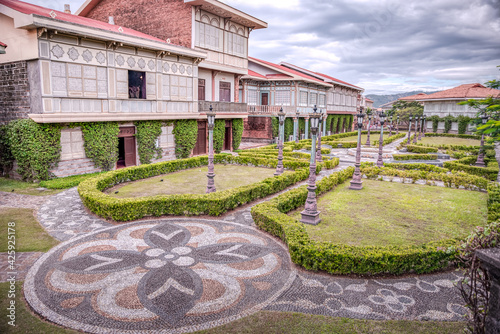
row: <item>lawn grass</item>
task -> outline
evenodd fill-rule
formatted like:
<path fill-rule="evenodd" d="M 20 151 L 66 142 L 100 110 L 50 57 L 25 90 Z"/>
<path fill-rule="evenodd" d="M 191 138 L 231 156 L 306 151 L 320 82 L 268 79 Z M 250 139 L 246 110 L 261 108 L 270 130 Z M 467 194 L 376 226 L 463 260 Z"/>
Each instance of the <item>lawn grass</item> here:
<path fill-rule="evenodd" d="M 160 195 L 183 194 L 204 194 L 206 190 L 208 167 L 205 166 L 200 168 L 195 168 L 158 176 L 121 185 L 109 189 L 105 192 L 112 196 L 118 198 L 149 196 Z M 273 176 L 275 169 L 230 165 L 215 165 L 215 176 L 214 180 L 217 191 L 221 191 L 246 185 L 252 184 Z M 120 192 L 115 194 L 116 190 Z"/>
<path fill-rule="evenodd" d="M 8 222 L 15 222 L 15 247 L 16 252 L 31 252 L 35 251 L 44 252 L 48 250 L 59 243 L 56 239 L 52 238 L 39 224 L 35 218 L 32 209 L 16 208 L 0 208 L 0 252 L 7 252 L 8 248 Z"/>
<path fill-rule="evenodd" d="M 194 333 L 199 334 L 280 334 L 284 333 L 291 334 L 317 333 L 340 334 L 394 334 L 399 333 L 426 334 L 449 334 L 462 333 L 465 322 L 411 321 L 404 320 L 390 321 L 363 320 L 311 315 L 288 312 L 280 312 L 262 311 L 222 326 Z M 11 299 L 6 297 L 9 290 L 9 283 L 0 283 L 0 308 L 0 333 L 19 334 L 33 333 L 42 334 L 73 334 L 81 332 L 63 328 L 56 325 L 45 322 L 30 312 L 21 297 L 21 282 L 16 282 L 15 312 L 16 318 L 16 327 L 8 326 L 7 309 Z"/>
<path fill-rule="evenodd" d="M 37 190 L 40 186 L 38 183 L 26 182 L 21 181 L 3 177 L 0 177 L 0 191 L 7 192 L 13 192 L 19 194 L 32 195 L 43 196 L 48 195 L 52 195 L 61 191 L 59 190 Z"/>
<path fill-rule="evenodd" d="M 405 333 L 420 334 L 454 334 L 463 332 L 465 326 L 465 322 L 411 321 L 406 320 L 382 321 L 353 319 L 287 312 L 283 312 L 262 311 L 253 315 L 219 327 L 199 332 L 195 332 L 195 334 L 280 334 L 284 333 L 289 334 L 314 334 L 318 333 L 331 334 L 397 334 Z"/>
<path fill-rule="evenodd" d="M 91 177 L 92 177 L 100 174 L 104 172 L 97 172 L 95 173 L 83 174 L 57 178 L 45 181 L 40 181 L 40 186 L 50 189 L 66 189 L 78 186 L 81 182 Z"/>
<path fill-rule="evenodd" d="M 356 136 L 352 136 L 343 138 L 335 139 L 335 141 L 342 141 L 340 142 L 346 141 L 353 142 L 357 142 L 357 134 Z M 371 133 L 370 135 L 370 139 L 371 143 L 380 139 L 380 134 L 378 133 Z M 366 143 L 367 139 L 367 135 L 363 134 L 361 136 L 361 144 L 363 145 Z M 383 136 L 384 140 L 390 137 L 388 132 L 384 131 L 384 132 Z M 395 132 L 393 132 L 394 136 Z"/>
<path fill-rule="evenodd" d="M 321 223 L 315 226 L 305 225 L 307 231 L 312 239 L 320 241 L 326 241 L 334 243 L 361 246 L 394 245 L 398 246 L 422 244 L 431 241 L 452 238 L 464 238 L 477 226 L 486 224 L 487 215 L 487 194 L 479 192 L 447 188 L 443 187 L 394 183 L 385 181 L 363 180 L 363 189 L 359 191 L 350 190 L 348 181 L 318 199 L 318 209 L 321 213 Z M 300 213 L 304 208 L 300 208 L 289 214 L 300 221 Z"/>
<path fill-rule="evenodd" d="M 418 142 L 427 145 L 425 144 L 436 145 L 456 145 L 475 146 L 479 146 L 480 144 L 480 140 L 449 137 L 424 137 Z"/>

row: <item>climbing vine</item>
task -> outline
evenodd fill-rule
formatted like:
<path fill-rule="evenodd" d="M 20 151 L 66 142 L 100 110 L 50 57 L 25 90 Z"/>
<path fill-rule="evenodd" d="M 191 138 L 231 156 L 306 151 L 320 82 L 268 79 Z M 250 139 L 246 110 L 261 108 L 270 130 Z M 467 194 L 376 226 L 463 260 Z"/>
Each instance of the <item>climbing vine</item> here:
<path fill-rule="evenodd" d="M 348 132 L 351 131 L 352 127 L 353 119 L 353 115 L 349 115 L 348 118 L 348 125 L 347 130 Z"/>
<path fill-rule="evenodd" d="M 19 119 L 9 123 L 7 127 L 7 138 L 9 138 L 9 144 L 12 156 L 16 160 L 18 168 L 16 170 L 24 180 L 48 180 L 51 176 L 49 170 L 57 165 L 60 159 L 61 143 L 60 145 L 61 131 L 61 126 L 58 124 L 39 124 L 30 119 Z"/>
<path fill-rule="evenodd" d="M 449 130 L 450 132 L 452 126 L 452 122 L 456 121 L 456 118 L 450 115 L 447 116 L 443 118 L 443 119 L 445 123 L 444 129 L 444 133 L 449 133 Z"/>
<path fill-rule="evenodd" d="M 72 124 L 72 126 L 80 126 L 84 140 L 84 147 L 86 156 L 91 159 L 96 167 L 106 171 L 113 170 L 118 159 L 118 146 L 119 124 L 116 122 L 87 122 L 85 123 Z"/>
<path fill-rule="evenodd" d="M 217 119 L 215 121 L 213 133 L 213 142 L 214 152 L 216 153 L 220 153 L 223 147 L 224 140 L 225 136 L 225 120 Z"/>
<path fill-rule="evenodd" d="M 305 119 L 303 118 L 299 118 L 299 135 L 301 134 L 305 134 Z M 300 139 L 300 136 L 299 137 Z"/>
<path fill-rule="evenodd" d="M 4 125 L 0 127 L 0 175 L 7 175 L 12 168 L 13 162 L 14 161 L 8 140 L 7 132 L 8 126 Z"/>
<path fill-rule="evenodd" d="M 432 124 L 433 132 L 436 133 L 438 129 L 438 125 L 440 120 L 440 117 L 436 115 L 429 117 L 429 121 L 430 119 L 432 122 Z"/>
<path fill-rule="evenodd" d="M 289 117 L 285 119 L 284 128 L 284 141 L 287 142 L 289 138 L 289 136 L 293 135 L 293 119 Z"/>
<path fill-rule="evenodd" d="M 162 121 L 137 121 L 133 123 L 136 127 L 136 136 L 138 148 L 139 158 L 141 164 L 147 164 L 151 163 L 152 159 L 160 159 L 162 156 L 162 149 L 156 145 L 157 141 L 160 136 L 162 132 Z"/>
<path fill-rule="evenodd" d="M 274 138 L 278 137 L 279 125 L 279 121 L 277 117 L 272 117 L 271 121 L 272 123 L 272 128 L 273 138 Z"/>
<path fill-rule="evenodd" d="M 237 150 L 239 148 L 241 141 L 243 130 L 244 130 L 243 119 L 233 119 L 232 123 L 233 141 L 233 150 Z"/>
<path fill-rule="evenodd" d="M 177 120 L 175 123 L 173 133 L 174 133 L 176 146 L 175 147 L 175 154 L 178 159 L 184 158 L 188 158 L 196 144 L 198 132 L 198 125 L 196 120 Z"/>
<path fill-rule="evenodd" d="M 333 128 L 332 132 L 333 134 L 337 133 L 337 128 L 339 120 L 339 118 L 336 114 L 334 117 L 333 115 Z"/>
<path fill-rule="evenodd" d="M 466 133 L 468 124 L 469 124 L 472 119 L 471 118 L 466 116 L 461 115 L 457 117 L 458 125 L 458 134 L 464 134 Z"/>

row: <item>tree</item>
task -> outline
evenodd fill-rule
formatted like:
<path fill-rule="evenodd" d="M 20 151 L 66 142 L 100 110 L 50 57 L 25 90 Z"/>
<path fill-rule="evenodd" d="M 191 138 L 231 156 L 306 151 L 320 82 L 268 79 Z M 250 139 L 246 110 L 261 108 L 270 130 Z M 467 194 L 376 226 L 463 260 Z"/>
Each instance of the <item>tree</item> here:
<path fill-rule="evenodd" d="M 500 89 L 500 80 L 493 79 L 485 83 L 485 87 L 486 86 L 490 88 L 496 89 Z M 500 65 L 496 66 L 500 68 Z"/>
<path fill-rule="evenodd" d="M 414 101 L 407 101 L 399 100 L 394 103 L 392 108 L 388 112 L 388 116 L 395 116 L 393 117 L 400 116 L 400 122 L 408 124 L 409 122 L 409 116 L 412 115 L 413 117 L 418 116 L 422 116 L 424 108 L 420 102 Z"/>

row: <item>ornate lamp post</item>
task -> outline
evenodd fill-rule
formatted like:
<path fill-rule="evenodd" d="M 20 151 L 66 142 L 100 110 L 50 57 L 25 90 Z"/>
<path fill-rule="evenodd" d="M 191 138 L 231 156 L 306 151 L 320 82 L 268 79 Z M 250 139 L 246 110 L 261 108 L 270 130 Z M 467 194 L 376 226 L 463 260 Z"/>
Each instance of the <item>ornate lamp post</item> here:
<path fill-rule="evenodd" d="M 399 132 L 399 115 L 397 115 L 397 122 L 396 133 L 398 136 Z"/>
<path fill-rule="evenodd" d="M 390 118 L 390 123 L 389 127 L 390 131 L 390 136 L 392 136 L 393 120 L 393 115 L 391 115 Z"/>
<path fill-rule="evenodd" d="M 323 118 L 323 113 L 321 109 L 319 113 L 320 116 L 319 121 L 318 140 L 318 148 L 316 154 L 317 154 L 316 158 L 317 162 L 322 162 L 321 147 L 322 130 Z M 316 109 L 316 104 L 315 107 Z"/>
<path fill-rule="evenodd" d="M 295 143 L 298 143 L 299 141 L 299 117 L 300 115 L 298 110 L 297 109 L 296 116 L 294 119 L 294 135 Z"/>
<path fill-rule="evenodd" d="M 426 116 L 424 114 L 423 119 L 423 124 L 422 137 L 425 137 L 425 134 L 427 126 L 426 120 Z"/>
<path fill-rule="evenodd" d="M 279 149 L 278 160 L 277 168 L 275 173 L 273 175 L 278 176 L 282 174 L 284 170 L 283 163 L 283 150 L 284 134 L 282 130 L 283 125 L 284 127 L 285 115 L 287 115 L 283 112 L 283 108 L 280 108 L 280 111 L 278 112 L 279 126 L 278 148 Z"/>
<path fill-rule="evenodd" d="M 417 135 L 419 119 L 419 116 L 416 116 L 415 119 L 415 128 L 413 142 L 415 145 L 417 142 Z"/>
<path fill-rule="evenodd" d="M 360 107 L 360 111 L 357 115 L 358 135 L 357 148 L 356 153 L 355 172 L 354 172 L 352 180 L 351 180 L 349 189 L 356 190 L 360 190 L 364 187 L 362 187 L 362 183 L 360 169 L 361 147 L 361 133 L 363 122 L 363 120 L 365 116 L 363 113 L 363 107 Z"/>
<path fill-rule="evenodd" d="M 380 133 L 379 146 L 379 150 L 377 162 L 377 166 L 379 167 L 383 167 L 383 128 L 386 116 L 383 111 L 379 114 L 379 117 L 381 125 Z"/>
<path fill-rule="evenodd" d="M 408 134 L 407 145 L 409 145 L 410 144 L 411 132 L 412 115 L 410 115 L 409 118 L 409 123 Z"/>
<path fill-rule="evenodd" d="M 475 166 L 482 167 L 486 167 L 485 163 L 484 162 L 484 157 L 485 153 L 484 146 L 484 134 L 483 132 L 481 139 L 481 145 L 480 150 Z M 488 119 L 488 115 L 485 113 L 483 113 L 481 117 L 481 120 L 483 125 L 487 123 Z"/>
<path fill-rule="evenodd" d="M 213 131 L 215 122 L 215 118 L 216 114 L 213 111 L 212 105 L 210 105 L 209 111 L 207 114 L 208 121 L 209 137 L 209 148 L 208 167 L 208 171 L 207 176 L 208 180 L 206 192 L 207 193 L 217 192 L 214 181 L 215 172 L 214 174 L 214 163 L 213 140 Z"/>
<path fill-rule="evenodd" d="M 419 131 L 418 140 L 421 140 L 422 139 L 422 135 L 424 122 L 424 117 L 422 116 L 420 117 L 419 128 L 420 126 Z"/>
<path fill-rule="evenodd" d="M 317 204 L 315 191 L 316 189 L 316 144 L 316 137 L 318 132 L 319 122 L 321 115 L 315 111 L 318 111 L 315 105 L 313 114 L 310 116 L 311 130 L 312 143 L 311 148 L 310 172 L 307 189 L 308 189 L 308 194 L 305 205 L 305 209 L 301 213 L 301 222 L 309 224 L 317 225 L 321 220 L 319 216 L 320 213 L 317 209 Z"/>
<path fill-rule="evenodd" d="M 369 146 L 371 145 L 370 140 L 370 129 L 372 116 L 371 113 L 368 117 L 367 134 L 367 140 L 365 144 L 365 145 Z"/>

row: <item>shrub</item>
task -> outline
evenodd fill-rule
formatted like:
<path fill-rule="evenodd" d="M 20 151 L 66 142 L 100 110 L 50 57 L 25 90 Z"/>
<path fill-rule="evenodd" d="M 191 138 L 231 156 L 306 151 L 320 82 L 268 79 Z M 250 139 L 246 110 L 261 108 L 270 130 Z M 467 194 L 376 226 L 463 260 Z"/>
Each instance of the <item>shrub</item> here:
<path fill-rule="evenodd" d="M 283 190 L 288 187 L 307 178 L 309 174 L 308 163 L 297 161 L 284 161 L 285 168 L 296 168 L 295 172 L 287 173 L 277 177 L 268 178 L 260 182 L 254 184 L 208 194 L 164 195 L 122 199 L 114 198 L 102 192 L 106 189 L 123 182 L 133 181 L 163 174 L 171 173 L 179 170 L 207 165 L 209 160 L 206 156 L 175 160 L 147 165 L 135 166 L 105 173 L 81 182 L 78 188 L 79 193 L 85 206 L 94 213 L 104 218 L 110 218 L 116 221 L 127 221 L 134 220 L 149 216 L 176 215 L 207 215 L 218 216 L 238 206 Z M 277 159 L 272 159 L 245 157 L 237 157 L 225 154 L 217 154 L 214 163 L 227 163 L 250 164 L 256 166 L 276 167 Z M 322 168 L 318 165 L 317 171 Z"/>
<path fill-rule="evenodd" d="M 243 130 L 244 130 L 243 119 L 233 119 L 232 122 L 232 130 L 233 140 L 232 144 L 233 146 L 233 150 L 237 150 L 239 147 L 241 142 Z"/>
<path fill-rule="evenodd" d="M 61 131 L 61 126 L 57 124 L 39 124 L 30 119 L 20 119 L 10 122 L 7 128 L 7 135 L 11 152 L 13 157 L 17 163 L 17 171 L 24 180 L 47 180 L 51 176 L 49 170 L 58 164 L 60 157 L 61 143 L 60 145 Z"/>
<path fill-rule="evenodd" d="M 156 146 L 156 143 L 162 132 L 162 121 L 137 121 L 133 123 L 136 127 L 137 132 L 135 136 L 137 140 L 139 157 L 141 164 L 147 164 L 151 163 L 152 159 L 160 159 L 162 156 L 162 149 Z"/>
<path fill-rule="evenodd" d="M 39 185 L 46 188 L 51 189 L 66 189 L 74 187 L 79 185 L 83 181 L 90 178 L 100 174 L 103 172 L 98 172 L 96 173 L 87 174 L 68 176 L 69 177 L 56 178 L 49 180 L 41 181 Z"/>
<path fill-rule="evenodd" d="M 285 214 L 304 204 L 307 197 L 307 190 L 304 186 L 287 192 L 271 200 L 252 207 L 251 212 L 255 222 L 258 227 L 282 239 L 287 245 L 293 262 L 309 270 L 321 270 L 335 274 L 362 274 L 366 275 L 381 274 L 401 274 L 410 272 L 425 273 L 448 267 L 450 263 L 455 257 L 455 253 L 442 251 L 457 243 L 454 239 L 428 243 L 423 245 L 399 247 L 395 246 L 373 246 L 365 247 L 341 245 L 325 242 L 317 242 L 310 239 L 302 223 Z M 317 195 L 332 189 L 352 176 L 354 168 L 350 167 L 318 181 Z"/>
<path fill-rule="evenodd" d="M 12 168 L 14 160 L 10 147 L 8 140 L 7 131 L 7 125 L 2 125 L 0 128 L 0 175 L 7 175 Z"/>
<path fill-rule="evenodd" d="M 407 150 L 408 152 L 419 153 L 437 153 L 438 151 L 438 149 L 434 147 L 426 147 L 415 145 L 406 145 Z"/>
<path fill-rule="evenodd" d="M 393 154 L 393 159 L 398 161 L 405 160 L 435 160 L 437 159 L 437 155 L 431 154 Z"/>
<path fill-rule="evenodd" d="M 444 167 L 450 170 L 455 171 L 462 171 L 474 175 L 480 176 L 485 178 L 491 181 L 495 181 L 497 177 L 498 171 L 499 173 L 499 168 L 491 167 L 481 167 L 473 166 L 477 159 L 476 155 L 475 156 L 467 157 L 454 161 L 447 161 L 443 163 Z M 489 161 L 486 157 L 484 162 L 488 163 Z"/>

